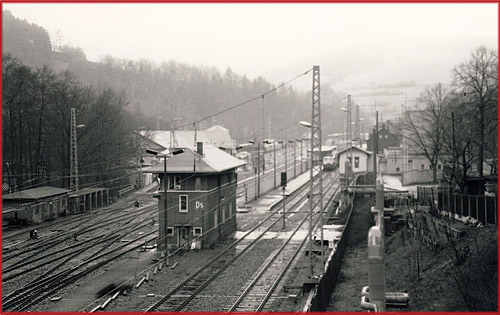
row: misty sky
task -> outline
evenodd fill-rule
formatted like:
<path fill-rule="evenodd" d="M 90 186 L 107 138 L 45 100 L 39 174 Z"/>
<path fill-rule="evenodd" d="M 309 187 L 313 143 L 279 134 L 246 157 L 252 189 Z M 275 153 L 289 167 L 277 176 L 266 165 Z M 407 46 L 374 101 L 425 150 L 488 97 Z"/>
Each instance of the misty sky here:
<path fill-rule="evenodd" d="M 333 85 L 366 84 L 373 82 L 384 84 L 401 81 L 444 82 L 449 81 L 451 68 L 469 57 L 470 53 L 481 45 L 496 49 L 498 37 L 498 5 L 494 4 L 344 4 L 337 3 L 319 4 L 251 4 L 202 4 L 198 3 L 184 4 L 38 4 L 34 3 L 16 4 L 3 4 L 3 10 L 9 10 L 17 17 L 39 25 L 48 30 L 52 40 L 59 31 L 63 43 L 81 47 L 89 60 L 95 61 L 107 54 L 117 58 L 152 60 L 158 64 L 171 59 L 188 64 L 215 67 L 223 71 L 229 66 L 235 72 L 246 75 L 251 79 L 261 75 L 273 81 L 284 81 L 318 63 L 327 81 Z"/>

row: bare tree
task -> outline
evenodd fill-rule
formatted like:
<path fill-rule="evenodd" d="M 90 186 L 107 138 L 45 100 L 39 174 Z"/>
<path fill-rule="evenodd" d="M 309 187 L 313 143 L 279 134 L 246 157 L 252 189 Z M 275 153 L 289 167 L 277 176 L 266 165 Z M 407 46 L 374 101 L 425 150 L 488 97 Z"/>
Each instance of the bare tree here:
<path fill-rule="evenodd" d="M 463 193 L 467 193 L 467 187 L 466 183 L 468 174 L 471 168 L 473 161 L 477 156 L 477 150 L 473 147 L 474 139 L 474 134 L 469 131 L 474 128 L 472 122 L 468 116 L 468 110 L 466 110 L 466 105 L 461 94 L 457 95 L 453 94 L 449 103 L 446 116 L 447 120 L 445 131 L 445 140 L 442 153 L 444 163 L 443 178 L 447 183 L 452 192 L 458 190 Z"/>
<path fill-rule="evenodd" d="M 473 119 L 475 128 L 471 130 L 476 136 L 475 143 L 478 149 L 477 166 L 480 185 L 480 193 L 484 192 L 483 179 L 483 166 L 486 143 L 486 133 L 488 130 L 497 130 L 497 124 L 498 82 L 498 55 L 496 51 L 488 49 L 484 47 L 480 47 L 472 53 L 470 59 L 462 63 L 453 70 L 454 82 L 463 89 L 463 95 L 467 103 L 467 108 L 469 108 L 469 117 Z"/>
<path fill-rule="evenodd" d="M 407 112 L 402 128 L 405 133 L 409 143 L 427 158 L 432 167 L 433 175 L 433 182 L 437 184 L 437 166 L 443 146 L 445 134 L 444 132 L 446 117 L 445 109 L 448 101 L 448 91 L 439 83 L 436 85 L 431 87 L 427 87 L 421 94 L 418 101 L 423 106 L 423 110 Z"/>

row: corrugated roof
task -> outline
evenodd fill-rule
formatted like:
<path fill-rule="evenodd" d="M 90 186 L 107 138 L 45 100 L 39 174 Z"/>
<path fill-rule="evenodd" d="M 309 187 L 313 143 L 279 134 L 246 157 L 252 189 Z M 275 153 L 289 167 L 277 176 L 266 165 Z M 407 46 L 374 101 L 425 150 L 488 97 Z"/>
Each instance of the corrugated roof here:
<path fill-rule="evenodd" d="M 197 154 L 190 148 L 185 149 L 184 153 L 172 156 L 167 161 L 167 172 L 180 173 L 217 173 L 236 168 L 245 164 L 246 162 L 236 158 L 225 152 L 211 145 L 204 145 L 203 152 L 204 150 L 204 156 L 202 157 Z M 157 165 L 156 165 L 143 169 L 143 172 L 156 173 L 163 173 L 164 169 L 163 158 Z"/>
<path fill-rule="evenodd" d="M 40 187 L 34 188 L 15 192 L 10 194 L 3 195 L 3 200 L 34 200 L 51 197 L 53 196 L 65 194 L 70 192 L 70 190 L 62 188 L 47 186 Z"/>

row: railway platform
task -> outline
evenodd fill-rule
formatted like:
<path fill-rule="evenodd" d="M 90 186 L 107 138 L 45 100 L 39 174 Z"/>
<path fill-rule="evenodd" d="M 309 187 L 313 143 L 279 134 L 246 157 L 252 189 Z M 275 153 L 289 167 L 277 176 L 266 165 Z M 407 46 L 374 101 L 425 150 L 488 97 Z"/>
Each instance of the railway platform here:
<path fill-rule="evenodd" d="M 245 202 L 244 195 L 237 199 L 237 207 L 239 212 L 244 212 L 263 213 L 268 211 L 277 203 L 283 200 L 283 191 L 281 187 L 276 189 L 268 192 L 255 200 L 252 200 L 246 203 Z M 295 178 L 288 181 L 286 186 L 284 195 L 288 196 L 292 194 L 303 185 L 309 181 L 310 177 L 310 172 L 304 172 Z"/>

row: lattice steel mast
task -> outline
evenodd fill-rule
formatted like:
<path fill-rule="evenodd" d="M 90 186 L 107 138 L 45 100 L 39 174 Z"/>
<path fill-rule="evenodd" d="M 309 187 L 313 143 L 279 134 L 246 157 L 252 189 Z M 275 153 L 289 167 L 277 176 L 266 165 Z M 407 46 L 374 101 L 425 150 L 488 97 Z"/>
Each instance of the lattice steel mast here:
<path fill-rule="evenodd" d="M 310 189 L 310 207 L 311 211 L 317 207 L 320 214 L 321 247 L 322 263 L 322 274 L 324 270 L 323 230 L 323 202 L 322 198 L 323 192 L 321 171 L 322 171 L 321 144 L 321 117 L 320 94 L 320 71 L 319 66 L 313 66 L 312 104 L 311 140 L 311 167 L 310 172 L 311 176 Z M 309 256 L 311 260 L 312 252 L 312 228 L 310 229 L 310 252 Z M 311 213 L 309 225 L 312 227 L 312 213 Z M 310 260 L 311 266 L 311 275 L 312 273 L 312 263 Z"/>
<path fill-rule="evenodd" d="M 78 179 L 78 163 L 77 150 L 76 117 L 76 112 L 75 108 L 71 108 L 70 139 L 70 190 L 74 191 L 78 191 L 79 186 Z"/>

